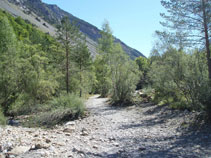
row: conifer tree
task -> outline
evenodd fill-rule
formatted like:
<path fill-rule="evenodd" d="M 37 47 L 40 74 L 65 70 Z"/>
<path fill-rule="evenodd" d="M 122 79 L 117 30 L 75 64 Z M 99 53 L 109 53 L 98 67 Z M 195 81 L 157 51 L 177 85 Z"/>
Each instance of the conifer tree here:
<path fill-rule="evenodd" d="M 79 76 L 80 91 L 79 94 L 81 98 L 83 91 L 83 86 L 84 88 L 83 82 L 85 82 L 85 75 L 86 71 L 89 71 L 90 69 L 91 64 L 92 60 L 91 55 L 88 49 L 86 44 L 86 40 L 84 36 L 83 38 L 81 35 L 80 40 L 77 44 L 76 48 L 75 48 L 74 52 L 71 57 L 75 64 L 78 70 Z"/>
<path fill-rule="evenodd" d="M 69 77 L 70 67 L 70 54 L 72 50 L 75 45 L 75 41 L 78 39 L 77 34 L 79 33 L 79 29 L 77 28 L 75 24 L 71 23 L 68 17 L 64 17 L 61 22 L 61 25 L 58 26 L 58 30 L 57 33 L 59 41 L 61 42 L 65 49 L 66 55 L 66 67 L 65 65 L 66 73 L 66 92 L 69 93 L 69 82 L 70 75 Z"/>
<path fill-rule="evenodd" d="M 209 75 L 209 79 L 211 79 L 211 65 L 210 47 L 211 22 L 211 1 L 209 0 L 175 0 L 162 0 L 161 3 L 167 10 L 168 14 L 161 14 L 161 16 L 167 21 L 161 23 L 164 27 L 170 28 L 176 31 L 176 33 L 174 34 L 170 34 L 178 38 L 180 43 L 182 42 L 183 44 L 192 45 L 197 46 L 195 45 L 203 44 L 204 48 L 206 48 L 207 58 L 208 69 Z M 162 35 L 166 33 L 158 32 Z"/>

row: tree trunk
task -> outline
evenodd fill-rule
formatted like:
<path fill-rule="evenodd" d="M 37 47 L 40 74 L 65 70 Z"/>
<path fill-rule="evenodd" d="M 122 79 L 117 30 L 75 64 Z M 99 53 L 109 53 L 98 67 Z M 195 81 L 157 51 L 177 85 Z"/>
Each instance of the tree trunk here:
<path fill-rule="evenodd" d="M 82 71 L 82 67 L 80 62 L 80 97 L 82 97 L 82 86 L 81 88 L 82 84 L 82 73 L 81 75 Z"/>
<path fill-rule="evenodd" d="M 69 56 L 68 43 L 68 39 L 67 30 L 66 32 L 66 91 L 68 95 L 69 91 Z"/>
<path fill-rule="evenodd" d="M 205 4 L 205 0 L 202 0 L 202 4 L 203 16 L 203 20 L 204 28 L 205 36 L 206 46 L 207 58 L 208 68 L 209 78 L 211 81 L 211 61 L 210 54 L 210 50 L 209 45 L 210 47 L 209 40 L 208 27 L 207 20 L 207 16 Z"/>
<path fill-rule="evenodd" d="M 66 90 L 68 94 L 69 92 L 69 57 L 68 48 L 66 48 Z"/>

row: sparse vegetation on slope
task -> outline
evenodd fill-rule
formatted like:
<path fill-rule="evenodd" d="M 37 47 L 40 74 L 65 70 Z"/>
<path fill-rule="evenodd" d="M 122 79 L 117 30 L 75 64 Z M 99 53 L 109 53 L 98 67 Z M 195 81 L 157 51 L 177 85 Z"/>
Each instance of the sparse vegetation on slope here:
<path fill-rule="evenodd" d="M 56 108 L 52 102 L 60 104 L 62 100 L 57 97 L 64 94 L 65 75 L 64 66 L 65 56 L 64 49 L 60 43 L 56 41 L 53 37 L 40 31 L 19 17 L 15 18 L 9 14 L 3 11 L 0 11 L 0 36 L 1 40 L 0 47 L 0 58 L 1 62 L 0 67 L 0 71 L 3 75 L 0 79 L 0 104 L 5 115 L 28 115 L 42 112 L 46 112 L 52 109 L 59 112 L 55 113 L 62 118 L 63 112 L 61 113 L 60 107 Z M 79 66 L 77 64 L 78 60 L 70 60 L 68 57 L 67 61 L 71 64 L 71 70 L 68 75 L 71 75 L 69 87 L 71 93 L 75 93 L 76 95 L 67 96 L 62 98 L 67 105 L 63 111 L 69 111 L 68 115 L 72 115 L 71 120 L 83 114 L 83 101 L 79 98 L 76 99 L 76 96 L 83 96 L 90 91 L 87 85 L 91 85 L 88 75 L 83 75 L 83 80 L 80 81 L 79 76 L 82 72 L 78 72 Z M 70 56 L 73 56 L 81 45 L 77 44 L 71 48 Z M 85 58 L 90 61 L 90 66 L 92 63 L 91 58 Z M 83 83 L 83 88 L 80 84 L 86 80 L 86 84 Z M 87 51 L 87 56 L 91 56 L 88 50 Z M 87 48 L 84 44 L 82 48 Z M 80 62 L 82 57 L 78 57 Z M 87 72 L 83 68 L 83 73 Z M 51 102 L 53 104 L 47 104 Z"/>
<path fill-rule="evenodd" d="M 77 23 L 80 29 L 80 31 L 90 38 L 92 40 L 95 42 L 98 42 L 98 39 L 101 37 L 100 30 L 96 27 L 92 25 L 87 22 L 76 17 L 71 14 L 64 11 L 57 6 L 55 5 L 51 5 L 41 2 L 41 0 L 25 0 L 17 2 L 17 0 L 8 0 L 11 2 L 22 7 L 24 6 L 24 7 L 28 8 L 29 11 L 34 12 L 37 16 L 42 18 L 47 22 L 55 26 L 56 26 L 61 23 L 62 18 L 67 17 L 68 17 L 71 22 L 73 22 L 73 21 Z M 144 56 L 143 54 L 136 50 L 128 46 L 120 40 L 116 38 L 115 37 L 115 42 L 118 43 L 120 43 L 124 51 L 133 59 L 140 56 Z"/>

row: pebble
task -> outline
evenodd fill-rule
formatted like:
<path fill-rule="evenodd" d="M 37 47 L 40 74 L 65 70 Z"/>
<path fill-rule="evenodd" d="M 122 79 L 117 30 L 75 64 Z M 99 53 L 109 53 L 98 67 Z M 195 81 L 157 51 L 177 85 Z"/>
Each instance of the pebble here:
<path fill-rule="evenodd" d="M 37 157 L 47 157 L 51 158 L 68 157 L 72 158 L 91 157 L 113 158 L 120 157 L 143 157 L 147 158 L 156 157 L 208 157 L 211 153 L 210 149 L 211 145 L 209 138 L 211 138 L 211 128 L 208 128 L 204 133 L 200 131 L 194 134 L 190 132 L 185 133 L 180 130 L 180 125 L 185 121 L 188 125 L 189 121 L 187 116 L 185 119 L 185 112 L 180 111 L 178 114 L 163 107 L 163 108 L 148 104 L 137 106 L 132 106 L 129 108 L 119 108 L 107 106 L 108 103 L 106 99 L 93 96 L 87 103 L 88 110 L 91 114 L 87 117 L 80 120 L 67 122 L 65 125 L 58 125 L 53 129 L 39 129 L 8 126 L 4 128 L 0 128 L 0 157 L 5 158 L 5 155 L 10 153 L 15 150 L 16 147 L 27 147 L 26 153 L 21 155 L 22 158 Z M 166 153 L 162 151 L 168 151 Z"/>
<path fill-rule="evenodd" d="M 73 133 L 75 131 L 75 127 L 67 127 L 69 128 L 65 128 L 63 131 L 63 132 L 68 133 Z"/>

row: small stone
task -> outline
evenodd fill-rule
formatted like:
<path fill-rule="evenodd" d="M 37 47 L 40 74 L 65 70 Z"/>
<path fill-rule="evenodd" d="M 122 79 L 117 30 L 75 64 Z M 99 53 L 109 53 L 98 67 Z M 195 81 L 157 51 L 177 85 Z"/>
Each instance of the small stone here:
<path fill-rule="evenodd" d="M 75 131 L 75 128 L 73 127 L 69 128 L 66 128 L 62 131 L 66 133 L 71 133 Z"/>
<path fill-rule="evenodd" d="M 61 146 L 65 146 L 67 144 L 60 142 L 56 142 L 58 143 L 53 143 L 53 145 Z"/>
<path fill-rule="evenodd" d="M 94 149 L 98 149 L 98 146 L 96 145 L 93 146 Z"/>
<path fill-rule="evenodd" d="M 31 149 L 32 150 L 45 149 L 49 148 L 49 145 L 41 144 L 36 144 L 32 146 Z"/>
<path fill-rule="evenodd" d="M 74 126 L 75 124 L 75 122 L 73 121 L 69 121 L 71 122 L 68 122 L 64 125 L 67 126 Z"/>
<path fill-rule="evenodd" d="M 84 128 L 81 130 L 81 135 L 84 136 L 85 136 L 89 135 L 88 130 Z"/>
<path fill-rule="evenodd" d="M 29 130 L 25 132 L 29 132 L 27 133 L 32 134 L 34 132 Z"/>
<path fill-rule="evenodd" d="M 55 132 L 58 134 L 63 134 L 59 131 Z"/>
<path fill-rule="evenodd" d="M 110 141 L 112 141 L 117 140 L 113 137 L 110 137 L 109 140 Z"/>
<path fill-rule="evenodd" d="M 145 147 L 141 147 L 137 150 L 142 151 L 146 150 L 146 148 Z"/>
<path fill-rule="evenodd" d="M 64 135 L 68 136 L 72 136 L 70 134 L 67 133 Z"/>
<path fill-rule="evenodd" d="M 74 147 L 73 146 L 72 152 L 79 152 L 79 149 L 78 149 Z"/>
<path fill-rule="evenodd" d="M 104 142 L 105 142 L 105 140 L 101 138 L 100 137 L 99 141 Z"/>
<path fill-rule="evenodd" d="M 119 143 L 115 142 L 114 145 L 117 147 L 119 147 Z"/>
<path fill-rule="evenodd" d="M 50 139 L 46 139 L 45 141 L 46 143 L 50 143 L 52 141 Z"/>

